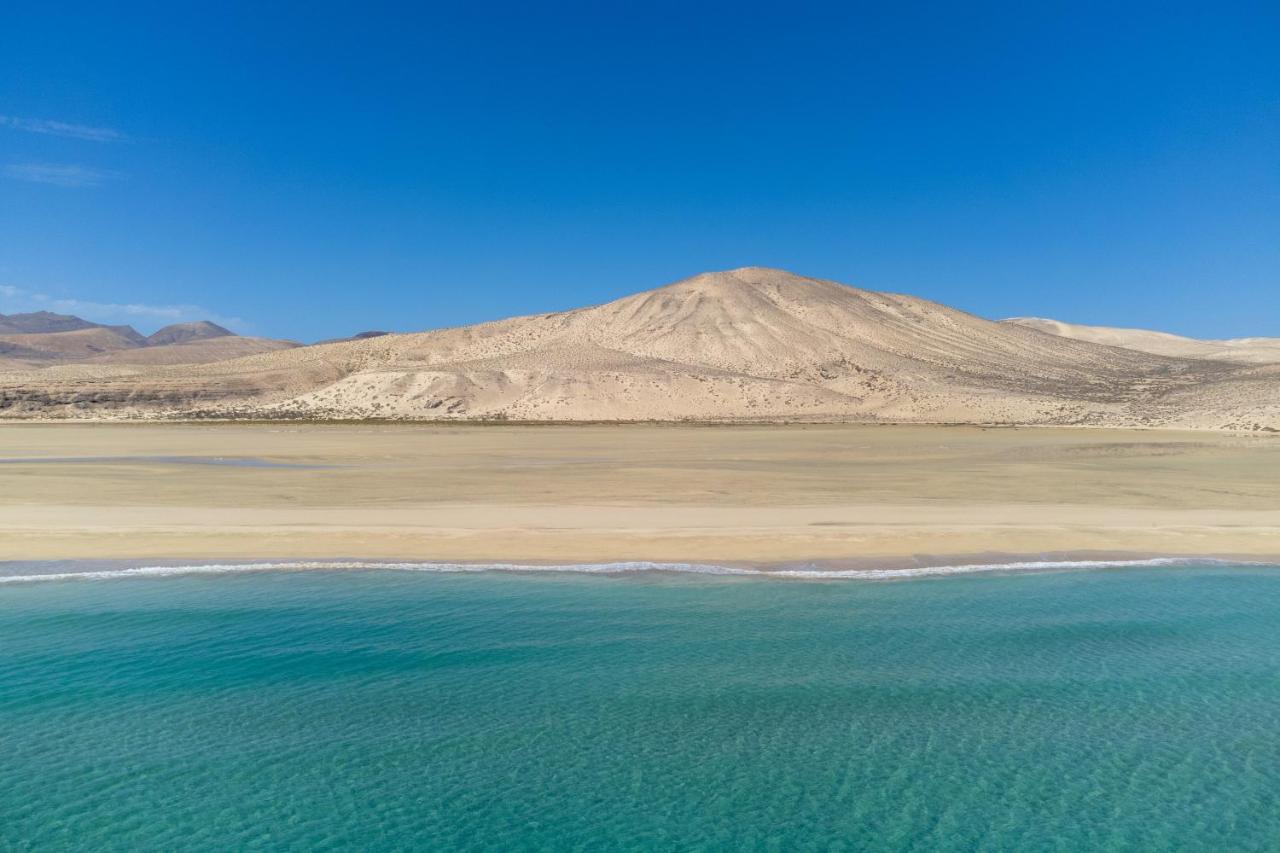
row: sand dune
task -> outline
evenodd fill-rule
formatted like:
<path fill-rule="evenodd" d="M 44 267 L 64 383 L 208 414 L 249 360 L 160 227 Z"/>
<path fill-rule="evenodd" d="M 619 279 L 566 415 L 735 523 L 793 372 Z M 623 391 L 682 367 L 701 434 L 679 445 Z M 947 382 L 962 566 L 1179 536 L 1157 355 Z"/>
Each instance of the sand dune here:
<path fill-rule="evenodd" d="M 173 366 L 92 364 L 6 374 L 0 381 L 0 407 L 9 416 L 127 416 L 565 420 L 885 421 L 1199 427 L 1262 430 L 1280 429 L 1280 376 L 1269 370 L 1213 360 L 1169 357 L 1053 335 L 1012 323 L 996 323 L 916 297 L 867 291 L 762 267 L 701 275 L 599 306 L 416 334 L 395 335 L 266 353 L 203 365 Z"/>
<path fill-rule="evenodd" d="M 1280 338 L 1266 338 L 1262 337 L 1215 340 L 1194 339 L 1157 331 L 1072 324 L 1049 319 L 1021 317 L 1002 321 L 1003 323 L 1019 325 L 1063 337 L 1179 358 L 1208 359 L 1257 364 L 1280 363 Z"/>

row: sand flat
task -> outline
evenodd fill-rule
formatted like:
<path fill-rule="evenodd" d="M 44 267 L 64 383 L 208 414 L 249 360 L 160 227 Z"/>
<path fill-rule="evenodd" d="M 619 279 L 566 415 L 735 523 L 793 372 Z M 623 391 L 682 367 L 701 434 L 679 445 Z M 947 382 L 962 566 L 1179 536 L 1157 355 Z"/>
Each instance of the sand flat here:
<path fill-rule="evenodd" d="M 1280 440 L 1271 437 L 1147 431 L 901 426 L 752 426 L 592 425 L 552 427 L 402 424 L 10 424 L 0 426 L 0 559 L 340 557 L 516 561 L 527 560 L 888 561 L 960 555 L 1076 553 L 1280 556 Z M 215 457 L 229 464 L 192 464 L 201 457 Z"/>

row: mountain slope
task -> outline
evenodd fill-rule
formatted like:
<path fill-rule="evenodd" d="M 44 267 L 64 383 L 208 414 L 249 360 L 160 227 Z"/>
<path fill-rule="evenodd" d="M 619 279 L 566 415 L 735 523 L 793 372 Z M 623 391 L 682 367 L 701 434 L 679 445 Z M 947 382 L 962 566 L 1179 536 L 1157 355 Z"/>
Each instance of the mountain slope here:
<path fill-rule="evenodd" d="M 1072 324 L 1043 318 L 1020 317 L 1008 319 L 1000 322 L 1025 327 L 1062 337 L 1174 357 L 1218 360 L 1252 364 L 1280 363 L 1280 338 L 1245 338 L 1221 340 L 1194 339 L 1157 331 Z"/>
<path fill-rule="evenodd" d="M 345 337 L 325 339 L 315 342 L 315 345 L 319 345 L 346 342 L 381 337 L 390 334 L 390 332 L 375 330 L 367 330 Z"/>
<path fill-rule="evenodd" d="M 0 355 L 11 357 L 62 361 L 81 360 L 94 357 L 104 353 L 130 349 L 141 346 L 140 337 L 130 329 L 94 325 L 66 331 L 0 334 Z"/>
<path fill-rule="evenodd" d="M 238 358 L 250 355 L 298 347 L 296 342 L 274 339 L 227 334 L 206 338 L 198 338 L 166 344 L 154 344 L 142 347 L 108 353 L 84 360 L 88 364 L 123 364 L 159 366 L 164 365 L 189 365 L 202 364 Z"/>
<path fill-rule="evenodd" d="M 825 420 L 1194 426 L 1257 429 L 1280 427 L 1280 378 L 1223 362 L 1172 358 L 1055 336 L 1014 324 L 999 324 L 919 298 L 864 290 L 771 269 L 746 268 L 698 276 L 599 306 L 416 334 L 395 335 L 273 352 L 211 364 L 179 367 L 81 365 L 10 376 L 0 384 L 0 409 L 12 415 L 97 415 L 111 413 L 171 416 L 575 420 Z"/>

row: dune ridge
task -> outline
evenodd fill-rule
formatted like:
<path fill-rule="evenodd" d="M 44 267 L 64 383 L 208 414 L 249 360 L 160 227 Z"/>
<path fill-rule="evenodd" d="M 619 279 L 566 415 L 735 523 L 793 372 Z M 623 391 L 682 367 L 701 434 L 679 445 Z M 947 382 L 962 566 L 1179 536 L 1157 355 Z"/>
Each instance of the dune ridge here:
<path fill-rule="evenodd" d="M 1062 337 L 1179 358 L 1220 360 L 1248 364 L 1265 364 L 1280 363 L 1280 338 L 1256 337 L 1216 340 L 1190 338 L 1160 331 L 1075 324 L 1049 319 L 1029 317 L 1008 318 L 1000 322 L 1031 328 Z"/>

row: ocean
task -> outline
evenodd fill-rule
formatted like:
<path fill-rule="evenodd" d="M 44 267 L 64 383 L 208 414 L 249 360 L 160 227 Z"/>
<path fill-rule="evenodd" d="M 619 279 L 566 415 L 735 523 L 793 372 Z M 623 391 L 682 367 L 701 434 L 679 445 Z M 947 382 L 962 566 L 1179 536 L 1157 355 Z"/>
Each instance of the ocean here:
<path fill-rule="evenodd" d="M 311 571 L 97 567 L 89 579 L 35 580 L 85 571 L 85 566 L 4 565 L 0 586 L 0 850 L 686 850 L 1049 851 L 1280 849 L 1280 567 L 1165 563 L 1106 567 L 1026 565 L 1026 571 L 955 571 L 946 576 L 817 579 L 713 574 L 714 567 L 613 566 L 587 572 L 360 569 Z"/>

